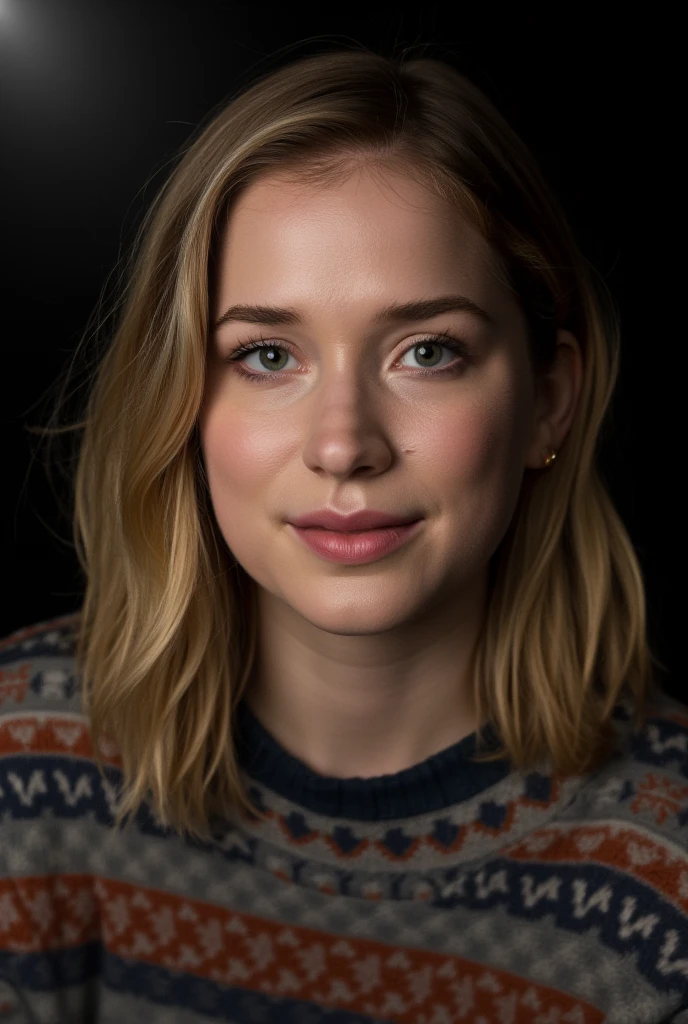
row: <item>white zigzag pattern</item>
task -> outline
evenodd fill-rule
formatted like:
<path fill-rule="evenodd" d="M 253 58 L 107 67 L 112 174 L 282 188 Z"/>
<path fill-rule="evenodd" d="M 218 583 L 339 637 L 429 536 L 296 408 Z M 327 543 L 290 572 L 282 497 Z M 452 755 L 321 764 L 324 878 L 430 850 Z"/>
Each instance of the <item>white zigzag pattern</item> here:
<path fill-rule="evenodd" d="M 674 953 L 679 943 L 679 933 L 674 929 L 669 929 L 666 934 L 661 950 L 659 959 L 657 963 L 657 967 L 665 976 L 679 971 L 684 978 L 688 978 L 688 958 L 681 958 L 670 961 L 669 956 Z"/>
<path fill-rule="evenodd" d="M 606 884 L 602 886 L 588 897 L 588 882 L 582 879 L 574 879 L 572 883 L 573 898 L 572 911 L 574 918 L 581 919 L 585 917 L 592 908 L 599 908 L 603 913 L 608 914 L 613 892 L 612 887 Z"/>
<path fill-rule="evenodd" d="M 57 769 L 53 771 L 53 777 L 57 783 L 59 789 L 64 798 L 66 804 L 73 807 L 84 797 L 92 797 L 93 793 L 90 781 L 87 775 L 83 774 L 75 780 L 73 788 L 70 788 L 69 781 L 67 777 L 63 771 Z"/>
<path fill-rule="evenodd" d="M 656 926 L 660 921 L 659 915 L 654 914 L 650 914 L 640 917 L 633 923 L 632 916 L 637 906 L 637 901 L 635 897 L 631 896 L 625 896 L 622 901 L 622 909 L 620 917 L 619 937 L 623 939 L 629 938 L 637 932 L 641 933 L 644 939 L 648 939 L 652 934 Z"/>
<path fill-rule="evenodd" d="M 32 771 L 27 782 L 26 787 L 20 776 L 13 772 L 8 772 L 8 780 L 14 791 L 23 805 L 29 807 L 33 802 L 36 794 L 46 794 L 48 790 L 43 770 L 37 769 Z"/>

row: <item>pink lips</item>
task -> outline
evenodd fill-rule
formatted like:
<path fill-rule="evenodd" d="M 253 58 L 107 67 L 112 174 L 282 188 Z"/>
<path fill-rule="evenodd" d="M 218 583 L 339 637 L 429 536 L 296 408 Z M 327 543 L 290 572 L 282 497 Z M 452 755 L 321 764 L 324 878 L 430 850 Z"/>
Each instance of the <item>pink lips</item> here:
<path fill-rule="evenodd" d="M 290 524 L 293 531 L 304 544 L 317 554 L 329 561 L 358 565 L 374 561 L 394 552 L 419 532 L 423 520 L 418 518 L 415 522 L 353 532 L 344 532 L 327 529 L 320 526 L 302 527 Z"/>
<path fill-rule="evenodd" d="M 315 512 L 292 518 L 288 520 L 293 526 L 301 528 L 320 528 L 345 533 L 378 529 L 409 524 L 422 518 L 419 513 L 399 514 L 388 513 L 365 509 L 349 514 L 342 514 L 330 509 L 323 509 Z"/>

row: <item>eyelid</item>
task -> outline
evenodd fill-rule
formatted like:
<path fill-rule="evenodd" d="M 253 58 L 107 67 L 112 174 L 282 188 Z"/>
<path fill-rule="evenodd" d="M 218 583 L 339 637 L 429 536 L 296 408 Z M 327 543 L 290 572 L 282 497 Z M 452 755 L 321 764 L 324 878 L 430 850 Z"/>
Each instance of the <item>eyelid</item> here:
<path fill-rule="evenodd" d="M 222 360 L 226 362 L 238 361 L 238 357 L 250 354 L 250 352 L 272 347 L 283 349 L 297 359 L 293 344 L 287 341 L 269 336 L 265 338 L 261 332 L 258 336 L 250 335 L 245 341 L 239 341 Z M 461 338 L 449 330 L 445 329 L 433 331 L 422 332 L 420 337 L 415 341 L 407 345 L 399 358 L 423 342 L 437 342 L 453 350 L 464 359 L 468 359 L 471 354 L 470 346 Z"/>
<path fill-rule="evenodd" d="M 423 343 L 436 343 L 456 357 L 446 366 L 427 368 L 407 369 L 404 374 L 411 374 L 412 378 L 444 380 L 456 378 L 463 375 L 467 367 L 471 362 L 471 354 L 464 342 L 447 331 L 442 331 L 437 334 L 426 336 L 408 345 L 400 357 L 401 358 Z M 260 339 L 253 338 L 238 346 L 227 356 L 222 359 L 227 365 L 231 364 L 236 375 L 250 384 L 272 386 L 284 382 L 285 375 L 283 371 L 251 370 L 242 365 L 242 360 L 249 355 L 264 348 L 280 348 L 294 358 L 298 358 L 293 351 L 291 344 L 278 342 L 273 339 L 265 339 L 261 334 Z M 293 379 L 294 373 L 286 373 L 286 380 Z M 301 370 L 295 372 L 300 375 Z"/>

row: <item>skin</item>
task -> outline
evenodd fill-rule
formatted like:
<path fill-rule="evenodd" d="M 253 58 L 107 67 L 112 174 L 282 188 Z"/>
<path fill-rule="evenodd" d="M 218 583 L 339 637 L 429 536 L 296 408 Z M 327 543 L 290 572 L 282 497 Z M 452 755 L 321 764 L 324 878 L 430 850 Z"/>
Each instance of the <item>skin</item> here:
<path fill-rule="evenodd" d="M 525 468 L 543 469 L 543 448 L 559 449 L 571 425 L 582 385 L 582 357 L 573 334 L 560 329 L 554 370 L 537 382 L 528 362 L 525 320 L 516 299 L 494 270 L 493 254 L 484 239 L 457 211 L 412 180 L 386 170 L 382 177 L 365 169 L 327 189 L 296 186 L 271 173 L 238 197 L 221 237 L 210 313 L 212 325 L 231 303 L 261 303 L 298 307 L 305 326 L 266 327 L 228 322 L 209 335 L 207 377 L 200 419 L 201 444 L 215 516 L 227 545 L 258 588 L 259 617 L 257 659 L 245 699 L 282 747 L 320 775 L 344 778 L 393 774 L 415 765 L 472 733 L 478 725 L 465 668 L 485 609 L 488 561 L 504 536 L 516 506 Z M 423 515 L 421 533 L 394 554 L 360 567 L 327 562 L 298 542 L 284 519 L 327 506 L 346 512 L 362 507 Z M 384 304 L 457 292 L 472 298 L 494 318 L 490 325 L 461 310 L 408 324 L 375 325 L 372 316 Z M 278 370 L 256 351 L 244 358 L 244 368 L 273 376 L 264 385 L 245 380 L 224 359 L 244 341 L 261 336 L 276 344 L 292 343 L 295 355 L 279 350 Z M 470 357 L 456 374 L 420 375 L 429 364 L 450 365 L 458 356 L 442 348 L 421 355 L 414 346 L 445 329 L 470 345 Z"/>

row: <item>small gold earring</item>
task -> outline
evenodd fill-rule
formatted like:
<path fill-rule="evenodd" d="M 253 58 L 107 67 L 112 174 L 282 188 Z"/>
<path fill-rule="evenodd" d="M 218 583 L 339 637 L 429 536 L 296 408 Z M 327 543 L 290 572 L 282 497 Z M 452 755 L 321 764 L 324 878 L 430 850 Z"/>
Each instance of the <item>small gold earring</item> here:
<path fill-rule="evenodd" d="M 552 463 L 553 463 L 557 456 L 556 451 L 552 450 L 545 450 L 544 455 L 545 455 L 544 464 L 546 468 L 549 468 Z"/>

